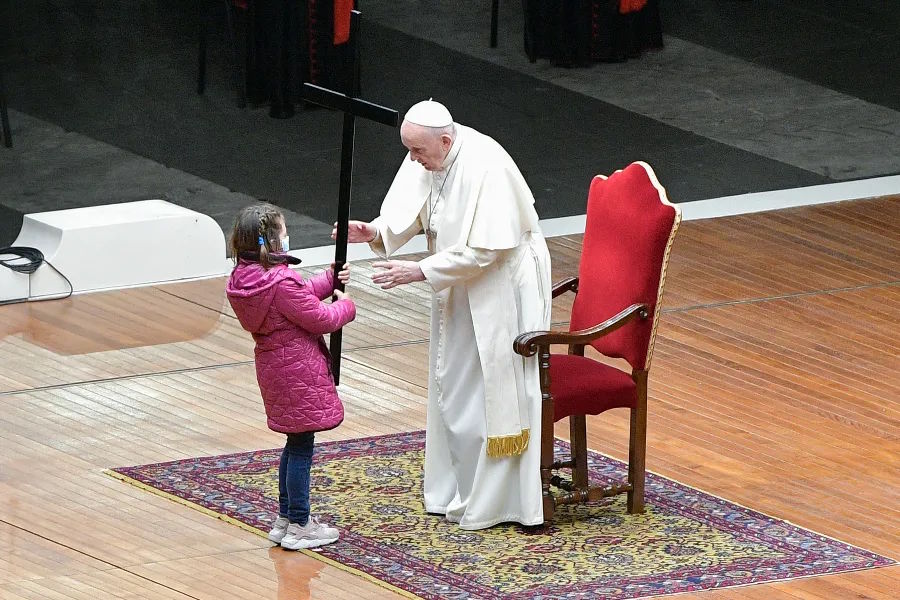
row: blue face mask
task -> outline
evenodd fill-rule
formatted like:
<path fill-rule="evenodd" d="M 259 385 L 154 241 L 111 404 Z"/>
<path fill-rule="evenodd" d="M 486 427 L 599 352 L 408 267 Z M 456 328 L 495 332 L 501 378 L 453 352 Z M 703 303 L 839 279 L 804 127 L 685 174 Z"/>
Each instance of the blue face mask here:
<path fill-rule="evenodd" d="M 289 236 L 285 236 L 281 241 L 282 252 L 287 253 L 289 252 Z"/>

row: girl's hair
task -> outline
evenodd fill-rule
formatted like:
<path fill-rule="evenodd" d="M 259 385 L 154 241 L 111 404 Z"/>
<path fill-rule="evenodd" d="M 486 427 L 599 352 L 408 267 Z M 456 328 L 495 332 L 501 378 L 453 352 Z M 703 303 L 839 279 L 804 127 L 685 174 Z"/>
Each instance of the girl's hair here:
<path fill-rule="evenodd" d="M 231 238 L 231 246 L 232 258 L 237 262 L 239 258 L 251 260 L 259 262 L 266 270 L 277 264 L 285 263 L 271 253 L 281 253 L 280 231 L 285 218 L 277 207 L 265 202 L 260 203 L 246 207 L 237 216 Z"/>

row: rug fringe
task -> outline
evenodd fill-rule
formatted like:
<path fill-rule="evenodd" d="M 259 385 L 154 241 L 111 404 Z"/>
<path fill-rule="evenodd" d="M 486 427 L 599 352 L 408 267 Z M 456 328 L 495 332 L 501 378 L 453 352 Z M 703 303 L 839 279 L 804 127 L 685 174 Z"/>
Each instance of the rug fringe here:
<path fill-rule="evenodd" d="M 103 474 L 154 494 L 221 520 L 262 537 L 267 538 L 268 533 L 231 517 L 222 514 L 144 483 L 140 481 L 110 469 L 104 469 Z M 357 576 L 406 598 L 414 600 L 423 600 L 420 596 L 392 585 L 369 574 L 324 556 L 317 552 L 301 548 L 298 552 L 341 570 Z"/>

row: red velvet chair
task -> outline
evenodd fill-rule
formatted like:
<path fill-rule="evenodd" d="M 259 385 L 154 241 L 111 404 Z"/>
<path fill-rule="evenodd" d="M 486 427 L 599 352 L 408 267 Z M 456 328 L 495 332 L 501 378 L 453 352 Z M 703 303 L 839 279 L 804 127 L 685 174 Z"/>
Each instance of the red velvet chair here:
<path fill-rule="evenodd" d="M 557 505 L 592 501 L 626 492 L 628 513 L 643 513 L 647 409 L 647 383 L 668 258 L 681 217 L 678 207 L 670 204 L 650 165 L 638 161 L 608 177 L 596 176 L 591 183 L 588 199 L 586 226 L 578 277 L 568 279 L 554 286 L 552 294 L 554 298 L 567 291 L 575 292 L 569 331 L 528 332 L 518 336 L 514 343 L 515 351 L 524 356 L 539 355 L 541 385 L 543 396 L 541 435 L 541 470 L 545 522 L 552 520 Z M 588 481 L 585 415 L 596 415 L 613 408 L 627 408 L 631 411 L 628 480 L 605 488 L 590 486 Z M 570 424 L 571 457 L 567 460 L 554 460 L 554 423 L 568 416 Z M 588 343 L 604 356 L 625 359 L 632 368 L 630 373 L 583 356 Z M 551 354 L 551 344 L 568 344 L 568 354 Z M 552 473 L 560 468 L 572 468 L 571 481 Z M 555 494 L 550 486 L 560 489 Z"/>

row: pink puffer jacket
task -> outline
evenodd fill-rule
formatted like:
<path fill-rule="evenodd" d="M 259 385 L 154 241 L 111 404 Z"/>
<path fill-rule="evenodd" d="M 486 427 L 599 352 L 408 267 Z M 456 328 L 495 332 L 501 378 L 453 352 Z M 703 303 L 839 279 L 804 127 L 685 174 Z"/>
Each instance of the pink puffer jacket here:
<path fill-rule="evenodd" d="M 331 373 L 330 357 L 322 335 L 338 329 L 355 318 L 355 306 L 349 298 L 328 304 L 321 301 L 332 294 L 334 277 L 329 270 L 305 280 L 286 265 L 277 265 L 268 270 L 254 262 L 240 260 L 230 276 L 226 289 L 227 297 L 243 328 L 251 332 L 256 343 L 255 356 L 257 378 L 264 403 L 270 429 L 284 433 L 327 430 L 336 427 L 343 419 L 343 408 L 335 387 Z"/>

